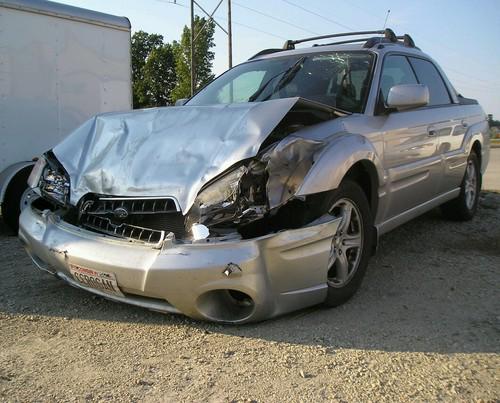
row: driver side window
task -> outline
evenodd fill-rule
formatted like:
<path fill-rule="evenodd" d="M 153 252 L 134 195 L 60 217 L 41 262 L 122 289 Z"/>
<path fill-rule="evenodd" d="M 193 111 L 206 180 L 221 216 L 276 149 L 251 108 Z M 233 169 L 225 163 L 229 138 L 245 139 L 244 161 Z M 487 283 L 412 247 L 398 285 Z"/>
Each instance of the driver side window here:
<path fill-rule="evenodd" d="M 380 83 L 380 90 L 383 102 L 386 104 L 388 94 L 391 87 L 402 84 L 416 84 L 418 83 L 414 73 L 406 57 L 399 55 L 390 55 L 385 58 Z"/>

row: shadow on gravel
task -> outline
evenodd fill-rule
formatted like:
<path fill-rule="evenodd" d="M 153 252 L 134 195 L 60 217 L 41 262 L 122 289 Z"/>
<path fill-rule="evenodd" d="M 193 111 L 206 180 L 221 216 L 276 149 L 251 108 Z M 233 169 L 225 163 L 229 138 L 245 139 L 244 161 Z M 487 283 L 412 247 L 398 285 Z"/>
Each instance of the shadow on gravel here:
<path fill-rule="evenodd" d="M 344 305 L 334 309 L 314 307 L 261 323 L 241 326 L 228 326 L 199 322 L 177 315 L 165 315 L 111 302 L 70 287 L 58 280 L 35 269 L 15 238 L 7 236 L 4 228 L 0 228 L 0 314 L 17 315 L 59 317 L 69 320 L 87 320 L 134 323 L 150 326 L 181 326 L 188 331 L 193 330 L 286 343 L 325 346 L 333 350 L 345 348 L 390 351 L 410 351 L 447 353 L 500 352 L 500 303 L 498 298 L 500 261 L 500 194 L 487 193 L 482 195 L 478 216 L 472 222 L 460 223 L 445 221 L 437 209 L 383 236 L 377 255 L 373 257 L 362 287 L 354 298 Z"/>

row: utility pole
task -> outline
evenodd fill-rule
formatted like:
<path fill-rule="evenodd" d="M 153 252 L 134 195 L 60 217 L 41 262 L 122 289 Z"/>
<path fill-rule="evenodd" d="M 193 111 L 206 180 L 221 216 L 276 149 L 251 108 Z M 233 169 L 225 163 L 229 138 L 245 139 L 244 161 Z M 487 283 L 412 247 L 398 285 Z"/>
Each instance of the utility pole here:
<path fill-rule="evenodd" d="M 191 33 L 190 42 L 190 61 L 191 83 L 191 96 L 193 96 L 195 92 L 195 59 L 194 54 L 195 56 L 194 48 L 195 44 L 194 37 L 194 0 L 191 0 L 191 28 L 190 35 Z"/>
<path fill-rule="evenodd" d="M 213 17 L 215 13 L 224 0 L 220 0 L 220 1 L 210 15 L 196 0 L 190 0 L 191 10 L 191 34 L 190 38 L 191 48 L 190 60 L 191 78 L 191 96 L 193 96 L 196 90 L 196 71 L 195 56 L 195 44 L 198 37 L 203 31 L 208 22 L 212 21 L 224 32 L 228 35 L 228 54 L 229 68 L 232 68 L 232 30 L 231 7 L 231 0 L 228 0 L 228 30 L 224 29 Z M 208 16 L 208 19 L 195 36 L 194 32 L 194 5 L 198 6 L 202 12 Z"/>
<path fill-rule="evenodd" d="M 231 0 L 228 0 L 228 49 L 229 67 L 231 70 L 232 66 L 232 30 L 231 9 Z"/>

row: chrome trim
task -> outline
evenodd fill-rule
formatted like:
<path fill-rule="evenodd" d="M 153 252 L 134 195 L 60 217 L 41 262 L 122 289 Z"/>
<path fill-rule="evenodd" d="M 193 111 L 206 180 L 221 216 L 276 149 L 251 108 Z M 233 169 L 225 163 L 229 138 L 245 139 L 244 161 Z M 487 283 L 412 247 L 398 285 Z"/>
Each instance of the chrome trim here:
<path fill-rule="evenodd" d="M 113 224 L 110 219 L 97 216 L 98 215 L 88 215 L 84 218 L 86 222 L 80 222 L 82 226 L 88 229 L 108 235 L 117 237 L 121 239 L 127 239 L 136 242 L 150 244 L 154 247 L 160 247 L 165 239 L 166 233 L 165 231 L 141 227 L 125 223 L 117 224 Z M 152 237 L 156 234 L 160 238 L 155 242 L 151 242 Z M 143 235 L 144 233 L 148 234 L 147 239 L 143 239 Z M 139 234 L 138 236 L 133 236 L 136 229 Z"/>
<path fill-rule="evenodd" d="M 109 201 L 117 201 L 138 200 L 172 200 L 176 206 L 176 210 L 179 212 L 181 211 L 180 206 L 178 202 L 175 197 L 171 197 L 169 196 L 163 197 L 147 196 L 145 197 L 99 197 L 98 200 Z"/>

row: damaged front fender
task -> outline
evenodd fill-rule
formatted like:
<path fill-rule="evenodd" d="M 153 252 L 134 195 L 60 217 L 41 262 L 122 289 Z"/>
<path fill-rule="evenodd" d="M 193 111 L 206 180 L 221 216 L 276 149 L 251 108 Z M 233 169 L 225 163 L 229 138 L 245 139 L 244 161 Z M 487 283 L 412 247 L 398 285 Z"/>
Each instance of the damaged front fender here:
<path fill-rule="evenodd" d="M 364 136 L 356 134 L 346 133 L 338 135 L 335 139 L 329 141 L 328 146 L 321 149 L 317 155 L 313 165 L 307 174 L 296 192 L 296 196 L 301 197 L 327 191 L 338 188 L 341 182 L 351 168 L 357 163 L 361 161 L 366 161 L 372 164 L 375 169 L 378 183 L 381 187 L 385 182 L 384 170 L 378 154 L 373 146 Z"/>
<path fill-rule="evenodd" d="M 314 154 L 323 146 L 323 142 L 317 140 L 305 139 L 291 135 L 282 141 L 275 147 L 263 156 L 263 161 L 267 163 L 267 170 L 269 177 L 267 184 L 267 193 L 270 210 L 276 208 L 282 205 L 294 197 L 314 163 Z"/>

